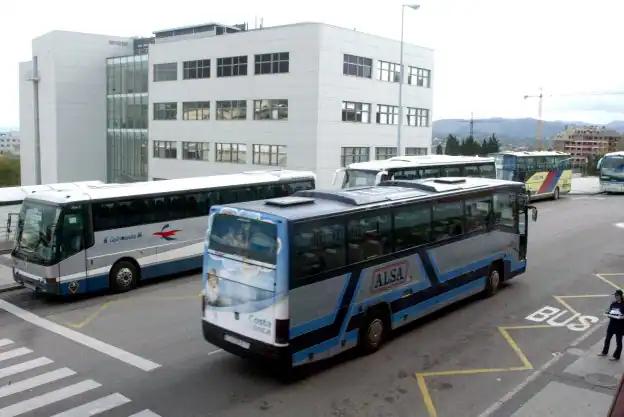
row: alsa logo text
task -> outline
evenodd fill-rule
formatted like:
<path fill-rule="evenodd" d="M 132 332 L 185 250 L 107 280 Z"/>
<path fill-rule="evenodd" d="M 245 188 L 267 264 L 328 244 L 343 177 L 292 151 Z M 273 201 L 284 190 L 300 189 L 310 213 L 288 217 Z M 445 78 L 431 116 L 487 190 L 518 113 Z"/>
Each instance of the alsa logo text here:
<path fill-rule="evenodd" d="M 167 224 L 162 227 L 160 232 L 156 232 L 152 235 L 157 236 L 168 241 L 175 240 L 175 236 L 177 232 L 182 231 L 178 229 L 169 229 L 169 224 Z"/>
<path fill-rule="evenodd" d="M 409 280 L 408 273 L 408 263 L 405 261 L 402 262 L 394 263 L 375 270 L 373 271 L 372 291 L 381 291 L 403 284 Z"/>

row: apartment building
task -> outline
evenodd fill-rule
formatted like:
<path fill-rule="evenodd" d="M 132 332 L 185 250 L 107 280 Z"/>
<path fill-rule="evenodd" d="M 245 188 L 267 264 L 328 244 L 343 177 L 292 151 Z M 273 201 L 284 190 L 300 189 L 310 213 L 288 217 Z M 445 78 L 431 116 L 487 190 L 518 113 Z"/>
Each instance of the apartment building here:
<path fill-rule="evenodd" d="M 624 149 L 624 136 L 613 130 L 605 128 L 604 126 L 572 126 L 557 134 L 553 139 L 553 146 L 555 150 L 566 152 L 572 154 L 572 166 L 576 168 L 583 167 L 587 162 L 588 156 L 600 156 L 606 153 Z"/>

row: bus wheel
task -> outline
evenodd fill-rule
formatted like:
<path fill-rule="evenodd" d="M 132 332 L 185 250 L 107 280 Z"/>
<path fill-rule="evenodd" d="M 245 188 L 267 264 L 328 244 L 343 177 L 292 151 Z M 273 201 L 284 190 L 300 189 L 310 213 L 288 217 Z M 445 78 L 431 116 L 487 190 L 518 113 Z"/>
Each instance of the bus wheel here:
<path fill-rule="evenodd" d="M 375 352 L 382 346 L 387 332 L 385 316 L 380 310 L 373 310 L 367 317 L 363 327 L 360 329 L 359 342 L 361 350 L 366 354 Z"/>
<path fill-rule="evenodd" d="M 553 193 L 553 198 L 554 200 L 558 200 L 560 197 L 560 192 L 559 187 L 556 187 Z"/>
<path fill-rule="evenodd" d="M 488 274 L 485 291 L 485 296 L 491 296 L 495 295 L 498 291 L 500 286 L 501 280 L 501 276 L 499 268 L 496 264 L 492 265 Z"/>
<path fill-rule="evenodd" d="M 110 287 L 117 292 L 123 292 L 128 291 L 134 288 L 138 281 L 138 271 L 134 264 L 128 261 L 123 260 L 116 263 L 110 271 Z"/>

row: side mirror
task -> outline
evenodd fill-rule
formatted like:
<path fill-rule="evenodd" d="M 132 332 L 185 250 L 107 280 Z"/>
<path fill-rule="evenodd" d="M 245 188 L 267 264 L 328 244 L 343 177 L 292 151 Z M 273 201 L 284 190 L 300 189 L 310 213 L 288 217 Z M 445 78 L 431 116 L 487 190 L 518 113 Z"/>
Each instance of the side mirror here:
<path fill-rule="evenodd" d="M 532 213 L 532 218 L 533 222 L 536 222 L 538 217 L 538 211 L 536 207 L 531 207 Z"/>
<path fill-rule="evenodd" d="M 332 185 L 336 185 L 336 183 L 337 177 L 339 173 L 343 173 L 345 172 L 345 168 L 340 168 L 335 170 L 332 179 Z"/>
<path fill-rule="evenodd" d="M 375 185 L 377 185 L 381 183 L 384 178 L 384 176 L 387 176 L 389 172 L 385 171 L 381 171 L 376 174 L 375 183 Z"/>

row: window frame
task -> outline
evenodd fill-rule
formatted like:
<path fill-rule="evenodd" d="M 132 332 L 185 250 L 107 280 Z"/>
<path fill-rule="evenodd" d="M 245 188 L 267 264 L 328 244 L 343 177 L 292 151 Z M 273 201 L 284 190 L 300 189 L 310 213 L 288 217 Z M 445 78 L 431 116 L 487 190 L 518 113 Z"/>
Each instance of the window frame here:
<path fill-rule="evenodd" d="M 373 67 L 373 59 L 365 57 L 349 54 L 343 54 L 343 75 L 355 77 L 360 78 L 365 78 L 372 79 Z M 349 68 L 355 69 L 354 73 L 349 72 Z M 366 69 L 368 69 L 368 77 L 366 74 Z M 368 60 L 368 63 L 365 61 Z"/>
<path fill-rule="evenodd" d="M 217 100 L 215 107 L 215 120 L 224 121 L 234 121 L 247 120 L 247 100 Z M 234 118 L 235 109 L 239 110 L 239 115 L 243 115 L 245 117 L 238 117 Z M 230 110 L 230 118 L 223 118 L 226 110 Z M 226 103 L 230 104 L 227 106 L 222 106 Z M 240 104 L 244 102 L 244 107 Z M 241 110 L 244 109 L 244 111 Z"/>
<path fill-rule="evenodd" d="M 257 99 L 253 101 L 253 120 L 281 120 L 288 121 L 288 99 Z M 258 115 L 263 113 L 266 110 L 268 110 L 269 117 L 259 117 Z M 262 107 L 263 104 L 267 104 L 267 107 Z M 285 113 L 285 117 L 279 117 L 284 115 Z M 282 105 L 285 104 L 285 107 Z"/>
<path fill-rule="evenodd" d="M 399 83 L 402 81 L 401 68 L 401 63 L 395 63 L 390 61 L 378 60 L 377 77 L 378 80 L 386 82 Z"/>
<path fill-rule="evenodd" d="M 177 112 L 178 102 L 153 102 L 153 114 L 152 116 L 154 121 L 170 121 L 177 120 Z"/>
<path fill-rule="evenodd" d="M 254 75 L 278 74 L 281 73 L 289 73 L 290 65 L 289 63 L 290 59 L 290 52 L 272 52 L 270 53 L 254 54 Z"/>
<path fill-rule="evenodd" d="M 186 101 L 182 103 L 182 120 L 187 121 L 205 121 L 210 120 L 210 101 Z M 195 118 L 191 118 L 190 115 L 192 112 L 195 114 Z M 206 106 L 202 106 L 203 103 Z M 203 116 L 201 118 L 198 116 Z"/>
<path fill-rule="evenodd" d="M 430 127 L 430 110 L 425 108 L 420 108 L 408 107 L 407 110 L 408 110 L 406 115 L 407 119 L 407 125 L 415 127 Z"/>
<path fill-rule="evenodd" d="M 362 102 L 358 102 L 343 100 L 342 103 L 342 122 L 360 123 L 369 124 L 371 117 L 371 103 Z M 348 118 L 351 113 L 353 115 L 352 119 Z M 362 116 L 366 113 L 366 121 Z M 349 109 L 350 104 L 353 108 Z M 368 107 L 365 111 L 364 106 Z"/>
<path fill-rule="evenodd" d="M 196 60 L 184 61 L 182 66 L 183 72 L 183 80 L 199 79 L 203 79 L 210 78 L 211 66 L 211 62 L 210 58 Z M 193 71 L 194 76 L 190 76 Z"/>
<path fill-rule="evenodd" d="M 341 167 L 347 167 L 349 164 L 357 162 L 366 162 L 370 161 L 370 146 L 341 146 L 341 152 L 340 157 Z M 349 149 L 353 151 L 357 149 L 361 151 L 361 150 L 366 149 L 366 160 L 360 158 L 365 155 L 362 153 L 352 153 L 348 155 L 345 152 L 346 149 Z M 350 157 L 352 160 L 348 164 L 346 163 L 347 157 Z M 358 157 L 357 160 L 353 160 L 354 157 Z"/>
<path fill-rule="evenodd" d="M 408 80 L 408 84 L 419 87 L 427 88 L 431 88 L 431 69 L 421 67 L 413 66 L 409 66 Z"/>
<path fill-rule="evenodd" d="M 263 144 L 252 144 L 252 165 L 273 166 L 281 166 L 283 167 L 287 166 L 287 145 Z M 267 146 L 269 147 L 268 157 L 269 155 L 269 163 L 260 163 L 262 152 L 261 147 L 264 147 Z M 283 160 L 279 157 L 283 154 Z M 275 161 L 273 160 L 275 155 Z"/>
<path fill-rule="evenodd" d="M 182 141 L 182 151 L 181 155 L 183 160 L 204 161 L 210 161 L 209 156 L 210 142 L 192 141 Z M 199 158 L 190 158 L 186 157 L 190 152 L 194 152 L 198 155 L 202 156 Z M 195 151 L 190 151 L 190 145 L 194 145 L 196 147 Z"/>
<path fill-rule="evenodd" d="M 399 117 L 399 106 L 390 105 L 384 104 L 377 104 L 376 119 L 376 124 L 387 125 L 398 125 Z M 386 122 L 382 123 L 382 114 Z M 392 122 L 387 122 L 390 120 L 390 116 L 392 118 Z"/>
<path fill-rule="evenodd" d="M 233 56 L 217 58 L 217 64 L 216 66 L 217 70 L 215 78 L 229 77 L 242 76 L 248 76 L 248 64 L 249 60 L 247 55 L 241 55 L 239 56 Z"/>
<path fill-rule="evenodd" d="M 178 62 L 167 62 L 165 63 L 161 63 L 153 64 L 153 72 L 152 74 L 153 82 L 177 81 L 178 69 Z M 163 67 L 167 65 L 171 66 L 175 65 L 175 73 L 173 77 L 166 77 L 162 78 L 163 74 L 167 73 L 171 74 L 174 72 L 170 69 L 166 70 Z"/>
<path fill-rule="evenodd" d="M 397 147 L 387 146 L 376 146 L 375 149 L 375 160 L 383 160 L 388 159 L 394 157 L 398 155 L 397 151 Z"/>
<path fill-rule="evenodd" d="M 243 143 L 217 142 L 215 144 L 215 162 L 242 164 L 247 164 L 247 144 Z M 221 157 L 225 154 L 225 150 L 220 148 L 219 150 L 220 144 L 223 149 L 223 144 L 224 145 L 228 145 L 229 149 L 230 159 L 226 160 Z M 241 152 L 240 146 L 244 146 L 246 148 Z M 235 148 L 236 160 L 233 157 Z M 240 158 L 240 154 L 244 154 L 244 158 Z"/>
<path fill-rule="evenodd" d="M 161 140 L 152 140 L 152 158 L 165 159 L 177 159 L 177 141 Z M 160 152 L 161 148 L 164 151 L 164 156 L 160 156 Z M 161 144 L 165 146 L 161 147 Z M 169 152 L 170 156 L 167 156 Z"/>

